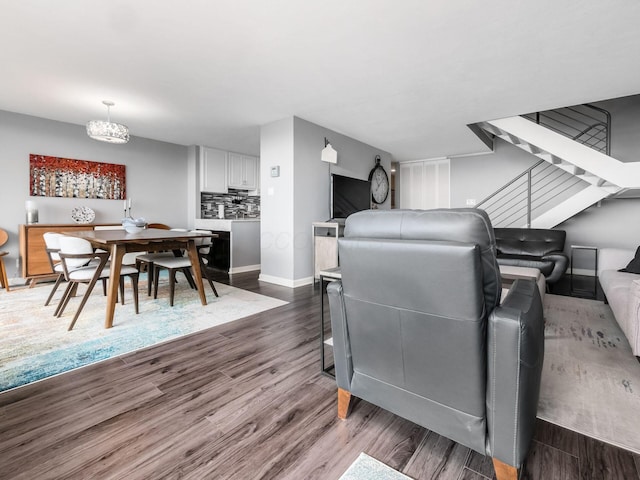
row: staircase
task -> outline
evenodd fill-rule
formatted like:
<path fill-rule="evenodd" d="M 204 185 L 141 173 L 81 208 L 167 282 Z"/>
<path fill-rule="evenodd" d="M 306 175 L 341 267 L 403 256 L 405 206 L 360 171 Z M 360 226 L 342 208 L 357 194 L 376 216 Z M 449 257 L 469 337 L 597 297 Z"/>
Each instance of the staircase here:
<path fill-rule="evenodd" d="M 614 197 L 640 197 L 640 162 L 625 163 L 609 156 L 608 127 L 600 122 L 591 123 L 582 128 L 579 124 L 573 127 L 577 133 L 566 135 L 566 124 L 562 133 L 551 125 L 544 126 L 521 116 L 517 116 L 478 123 L 474 131 L 481 130 L 504 140 L 538 157 L 542 160 L 476 206 L 487 210 L 495 226 L 512 226 L 538 228 L 552 228 L 605 198 Z M 526 214 L 522 214 L 523 197 L 526 204 Z M 539 173 L 543 164 L 547 169 Z M 504 214 L 509 209 L 512 214 Z M 514 193 L 506 195 L 510 190 Z"/>

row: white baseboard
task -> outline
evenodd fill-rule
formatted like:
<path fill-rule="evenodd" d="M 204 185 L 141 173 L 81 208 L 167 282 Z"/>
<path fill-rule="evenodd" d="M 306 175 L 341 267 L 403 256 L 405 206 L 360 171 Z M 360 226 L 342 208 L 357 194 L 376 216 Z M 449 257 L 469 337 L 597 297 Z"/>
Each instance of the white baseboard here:
<path fill-rule="evenodd" d="M 263 274 L 261 273 L 259 276 L 258 280 L 283 286 L 291 288 L 295 288 L 306 285 L 311 285 L 313 281 L 313 277 L 309 277 L 301 279 L 295 280 Z"/>
<path fill-rule="evenodd" d="M 232 268 L 230 268 L 228 273 L 230 274 L 241 273 L 259 270 L 260 270 L 262 265 L 259 264 L 255 265 L 250 265 Z"/>

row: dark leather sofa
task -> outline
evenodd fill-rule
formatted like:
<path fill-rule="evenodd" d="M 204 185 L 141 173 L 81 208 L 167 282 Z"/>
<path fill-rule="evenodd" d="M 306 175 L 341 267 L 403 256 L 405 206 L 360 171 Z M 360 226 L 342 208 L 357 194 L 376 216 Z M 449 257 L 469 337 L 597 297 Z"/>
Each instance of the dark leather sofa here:
<path fill-rule="evenodd" d="M 544 352 L 543 310 L 539 291 L 533 279 L 516 279 L 503 302 L 499 305 L 501 286 L 493 229 L 486 212 L 474 209 L 449 209 L 445 210 L 370 210 L 351 215 L 346 221 L 345 236 L 338 241 L 342 279 L 329 284 L 327 289 L 330 305 L 336 378 L 338 389 L 338 417 L 346 419 L 353 398 L 358 397 L 493 458 L 497 479 L 515 480 L 531 443 L 536 417 Z"/>
<path fill-rule="evenodd" d="M 566 232 L 562 230 L 515 228 L 494 228 L 497 251 L 497 260 L 500 265 L 504 265 L 537 268 L 546 278 L 547 284 L 552 284 L 558 281 L 566 272 L 569 262 L 568 256 L 563 252 L 566 238 Z"/>

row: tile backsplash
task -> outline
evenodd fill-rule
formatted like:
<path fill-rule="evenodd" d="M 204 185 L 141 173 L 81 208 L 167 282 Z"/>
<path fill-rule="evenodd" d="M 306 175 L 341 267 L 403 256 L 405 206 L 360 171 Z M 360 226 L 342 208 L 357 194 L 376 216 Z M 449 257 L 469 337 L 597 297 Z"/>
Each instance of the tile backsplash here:
<path fill-rule="evenodd" d="M 224 205 L 225 214 L 225 218 L 229 219 L 244 218 L 260 218 L 260 196 L 249 196 L 247 191 L 233 189 L 229 189 L 229 193 L 217 193 L 201 192 L 201 218 L 218 218 L 218 205 Z"/>

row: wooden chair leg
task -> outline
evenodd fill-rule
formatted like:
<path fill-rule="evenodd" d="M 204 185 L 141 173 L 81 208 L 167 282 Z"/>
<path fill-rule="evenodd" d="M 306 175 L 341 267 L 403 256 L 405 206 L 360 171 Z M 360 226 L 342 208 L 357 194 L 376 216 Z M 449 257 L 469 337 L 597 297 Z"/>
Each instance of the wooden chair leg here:
<path fill-rule="evenodd" d="M 72 330 L 76 322 L 88 299 L 94 287 L 97 282 L 99 275 L 103 268 L 98 269 L 90 281 L 87 285 L 87 289 L 75 314 L 68 328 L 68 332 Z"/>
<path fill-rule="evenodd" d="M 70 299 L 74 294 L 75 290 L 78 285 L 73 282 L 69 282 L 66 289 L 55 310 L 54 315 L 59 318 L 62 314 L 68 303 Z"/>
<path fill-rule="evenodd" d="M 10 289 L 7 275 L 6 268 L 4 263 L 4 259 L 0 256 L 0 283 L 2 287 L 4 287 L 7 292 L 11 290 Z"/>
<path fill-rule="evenodd" d="M 517 480 L 519 473 L 517 468 L 513 466 L 507 464 L 493 457 L 493 463 L 496 475 L 497 480 Z"/>
<path fill-rule="evenodd" d="M 146 266 L 148 283 L 147 286 L 147 292 L 148 296 L 151 296 L 152 288 L 153 283 L 156 281 L 154 275 L 154 265 L 151 261 L 150 263 L 146 263 L 147 267 Z"/>
<path fill-rule="evenodd" d="M 139 315 L 139 292 L 138 287 L 139 275 L 137 274 L 132 274 L 130 276 L 132 284 L 133 295 L 134 299 L 135 313 Z"/>
<path fill-rule="evenodd" d="M 192 289 L 196 289 L 197 288 L 191 272 L 191 268 L 190 267 L 186 267 L 182 269 L 181 269 L 187 281 Z"/>
<path fill-rule="evenodd" d="M 124 277 L 122 275 L 119 280 L 119 288 L 121 304 L 124 305 L 125 303 L 124 289 L 125 289 L 124 281 Z"/>
<path fill-rule="evenodd" d="M 211 278 L 209 277 L 209 273 L 207 272 L 205 264 L 201 261 L 200 262 L 201 272 L 207 280 L 213 292 L 216 297 L 220 297 L 219 296 Z"/>
<path fill-rule="evenodd" d="M 351 393 L 343 389 L 338 388 L 338 417 L 341 419 L 346 419 L 349 413 L 351 401 Z"/>
<path fill-rule="evenodd" d="M 64 275 L 60 274 L 56 280 L 56 281 L 44 305 L 47 306 L 49 305 L 60 284 L 64 281 Z"/>
<path fill-rule="evenodd" d="M 157 299 L 157 295 L 159 279 L 160 268 L 154 265 L 153 269 L 153 273 L 154 293 L 154 299 Z"/>
<path fill-rule="evenodd" d="M 170 293 L 170 306 L 174 305 L 175 283 L 176 277 L 175 279 L 176 270 L 174 269 L 169 269 L 169 273 Z"/>

